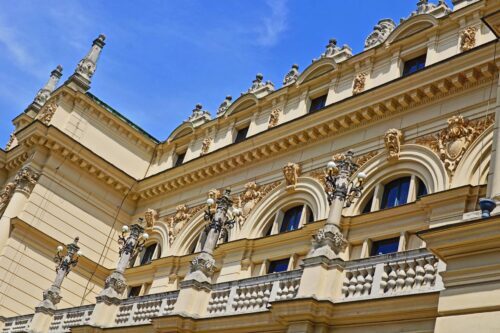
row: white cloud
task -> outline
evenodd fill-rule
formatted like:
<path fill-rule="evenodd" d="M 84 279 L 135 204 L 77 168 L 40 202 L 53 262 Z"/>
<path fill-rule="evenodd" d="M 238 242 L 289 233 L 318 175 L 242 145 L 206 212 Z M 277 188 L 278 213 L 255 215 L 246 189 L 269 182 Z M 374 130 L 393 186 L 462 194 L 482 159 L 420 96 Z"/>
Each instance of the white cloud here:
<path fill-rule="evenodd" d="M 270 15 L 263 18 L 262 24 L 258 29 L 257 43 L 263 46 L 272 46 L 276 44 L 280 37 L 282 33 L 287 30 L 287 22 L 288 10 L 286 6 L 286 0 L 267 0 L 266 3 L 270 10 Z"/>

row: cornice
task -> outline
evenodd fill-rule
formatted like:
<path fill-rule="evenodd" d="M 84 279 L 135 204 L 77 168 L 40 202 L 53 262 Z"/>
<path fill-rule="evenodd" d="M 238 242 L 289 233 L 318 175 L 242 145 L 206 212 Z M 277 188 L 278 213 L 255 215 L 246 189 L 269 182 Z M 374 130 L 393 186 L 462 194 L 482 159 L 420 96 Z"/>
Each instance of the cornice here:
<path fill-rule="evenodd" d="M 149 199 L 167 192 L 172 193 L 179 189 L 199 182 L 261 161 L 325 138 L 339 135 L 363 126 L 367 126 L 375 122 L 433 102 L 440 99 L 492 81 L 499 62 L 492 62 L 495 41 L 432 65 L 410 76 L 399 78 L 380 86 L 375 87 L 357 95 L 329 105 L 316 113 L 303 116 L 251 137 L 238 144 L 233 144 L 188 162 L 180 167 L 169 169 L 143 179 L 134 198 Z"/>
<path fill-rule="evenodd" d="M 13 164 L 17 161 L 22 159 L 21 157 L 27 156 L 29 151 L 37 146 L 46 148 L 52 153 L 60 156 L 68 160 L 83 171 L 99 180 L 123 194 L 127 194 L 132 186 L 136 183 L 136 179 L 129 175 L 112 163 L 106 161 L 101 157 L 84 147 L 78 142 L 71 138 L 63 132 L 53 126 L 47 126 L 39 121 L 35 121 L 17 134 L 19 145 L 15 148 L 8 152 L 8 165 Z M 17 160 L 14 155 L 11 158 L 10 154 L 15 152 L 19 150 Z"/>

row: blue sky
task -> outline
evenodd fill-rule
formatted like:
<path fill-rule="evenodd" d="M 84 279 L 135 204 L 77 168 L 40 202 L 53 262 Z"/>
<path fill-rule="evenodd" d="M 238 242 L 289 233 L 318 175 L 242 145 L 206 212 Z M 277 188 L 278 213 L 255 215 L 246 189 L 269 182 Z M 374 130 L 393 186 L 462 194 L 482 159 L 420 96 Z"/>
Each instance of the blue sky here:
<path fill-rule="evenodd" d="M 265 80 L 271 80 L 280 88 L 283 77 L 293 63 L 299 64 L 301 71 L 308 66 L 312 59 L 319 56 L 330 38 L 336 38 L 339 45 L 348 44 L 356 54 L 362 51 L 365 39 L 379 19 L 392 18 L 396 23 L 415 9 L 417 0 L 250 0 L 217 0 L 83 1 L 60 1 L 0 0 L 0 114 L 0 146 L 4 147 L 13 128 L 10 121 L 23 111 L 46 81 L 51 70 L 60 63 L 64 68 L 62 82 L 69 76 L 100 32 L 108 36 L 90 91 L 160 140 L 165 140 L 174 128 L 188 117 L 195 104 L 199 102 L 214 115 L 217 107 L 228 93 L 236 98 L 249 87 L 257 72 L 263 72 Z"/>

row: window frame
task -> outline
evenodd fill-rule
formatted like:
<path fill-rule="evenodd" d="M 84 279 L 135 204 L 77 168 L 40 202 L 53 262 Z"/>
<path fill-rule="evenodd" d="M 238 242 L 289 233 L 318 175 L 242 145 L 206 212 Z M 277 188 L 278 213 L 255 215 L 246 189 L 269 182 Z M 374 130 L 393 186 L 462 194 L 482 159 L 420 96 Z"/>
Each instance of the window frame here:
<path fill-rule="evenodd" d="M 184 151 L 180 152 L 176 152 L 175 155 L 175 160 L 173 164 L 173 167 L 178 167 L 184 164 L 186 156 L 187 151 Z M 182 159 L 179 158 L 183 157 L 182 158 Z"/>
<path fill-rule="evenodd" d="M 311 207 L 306 203 L 295 202 L 282 207 L 278 209 L 272 218 L 271 217 L 272 221 L 268 221 L 265 228 L 264 228 L 262 237 L 264 237 L 297 230 L 301 229 L 305 224 L 310 223 L 311 219 L 310 214 L 312 214 L 312 221 L 315 221 L 314 213 Z M 280 232 L 282 225 L 286 212 L 294 208 L 302 205 L 301 216 L 298 225 L 296 229 Z"/>
<path fill-rule="evenodd" d="M 266 274 L 268 274 L 279 273 L 288 271 L 290 268 L 290 266 L 291 258 L 289 257 L 285 258 L 279 259 L 269 261 L 267 265 Z M 280 264 L 286 264 L 286 268 L 283 270 L 275 271 L 277 270 L 271 271 L 273 272 L 270 271 L 273 266 L 274 265 L 278 266 Z"/>
<path fill-rule="evenodd" d="M 370 251 L 369 253 L 370 257 L 374 256 L 390 254 L 398 252 L 400 247 L 401 237 L 389 237 L 391 238 L 386 238 L 378 240 L 372 241 L 370 245 Z M 378 253 L 374 254 L 376 247 L 377 244 L 381 244 L 384 245 L 384 243 L 388 244 L 390 243 L 393 242 L 392 244 L 395 244 L 395 250 L 391 252 L 382 253 Z"/>
<path fill-rule="evenodd" d="M 309 100 L 307 111 L 308 114 L 311 114 L 319 111 L 327 106 L 327 104 L 328 92 L 325 92 L 325 93 L 313 96 L 310 97 Z M 316 107 L 313 111 L 314 102 L 320 99 L 324 99 L 323 103 L 322 101 L 322 106 L 318 108 Z"/>
<path fill-rule="evenodd" d="M 236 144 L 245 141 L 248 137 L 248 133 L 250 128 L 250 124 L 246 124 L 235 128 L 233 136 L 233 144 Z M 238 139 L 239 133 L 244 130 L 246 130 L 244 138 L 242 138 Z"/>
<path fill-rule="evenodd" d="M 426 68 L 427 60 L 427 49 L 426 52 L 421 53 L 410 57 L 406 57 L 406 60 L 402 59 L 401 73 L 401 77 L 406 77 L 418 72 Z M 420 60 L 418 59 L 423 58 L 423 63 L 422 67 L 420 67 L 412 71 L 410 71 L 410 69 L 406 70 L 408 64 L 413 61 Z"/>

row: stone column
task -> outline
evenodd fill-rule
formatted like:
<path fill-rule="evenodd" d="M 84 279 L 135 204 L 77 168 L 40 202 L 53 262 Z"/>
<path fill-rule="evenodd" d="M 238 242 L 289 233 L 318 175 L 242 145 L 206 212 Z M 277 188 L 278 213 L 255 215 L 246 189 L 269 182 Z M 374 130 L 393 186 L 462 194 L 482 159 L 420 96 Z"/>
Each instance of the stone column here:
<path fill-rule="evenodd" d="M 499 148 L 500 140 L 500 81 L 497 80 L 497 95 L 495 106 L 495 120 L 493 134 L 493 141 L 491 155 L 490 169 L 489 169 L 487 193 L 488 197 L 500 202 L 500 146 Z M 500 74 L 497 72 L 497 77 Z"/>
<path fill-rule="evenodd" d="M 39 177 L 39 174 L 30 167 L 27 166 L 20 169 L 16 175 L 13 182 L 8 183 L 0 194 L 0 214 L 2 214 L 0 220 L 0 253 L 2 253 L 5 245 L 9 237 L 10 231 L 11 219 L 18 216 L 21 212 L 28 199 L 31 192 Z"/>
<path fill-rule="evenodd" d="M 138 224 L 133 224 L 129 229 L 126 225 L 122 229 L 122 234 L 119 238 L 119 243 L 121 247 L 119 251 L 120 257 L 115 271 L 106 279 L 104 288 L 96 298 L 96 304 L 90 320 L 90 325 L 101 327 L 107 327 L 114 323 L 117 311 L 123 297 L 123 294 L 127 287 L 127 285 L 124 273 L 132 258 L 134 258 L 143 248 L 145 240 L 150 236 L 144 232 L 144 228 Z M 125 235 L 130 231 L 128 237 Z"/>
<path fill-rule="evenodd" d="M 57 272 L 56 277 L 51 287 L 43 292 L 43 300 L 35 309 L 35 314 L 28 330 L 31 333 L 44 333 L 48 332 L 51 323 L 56 309 L 56 306 L 62 298 L 60 295 L 60 290 L 64 279 L 78 262 L 78 258 L 82 255 L 77 244 L 79 239 L 77 236 L 72 244 L 67 245 L 67 254 L 63 257 L 61 257 L 61 252 L 63 251 L 63 247 L 59 245 L 55 260 L 58 264 L 56 271 Z"/>

